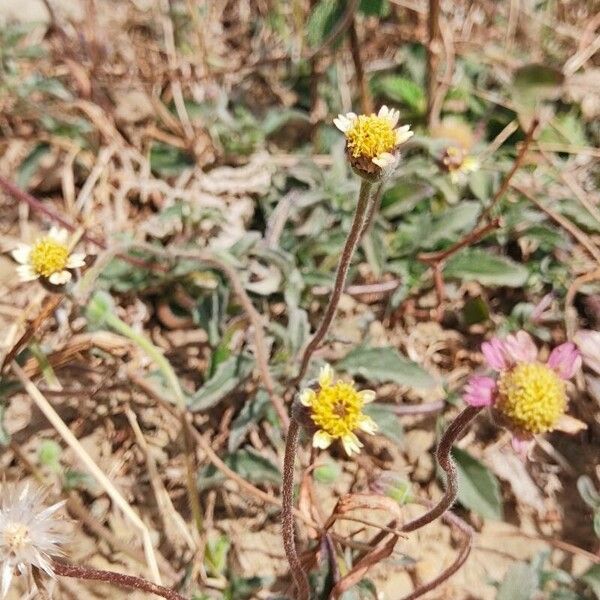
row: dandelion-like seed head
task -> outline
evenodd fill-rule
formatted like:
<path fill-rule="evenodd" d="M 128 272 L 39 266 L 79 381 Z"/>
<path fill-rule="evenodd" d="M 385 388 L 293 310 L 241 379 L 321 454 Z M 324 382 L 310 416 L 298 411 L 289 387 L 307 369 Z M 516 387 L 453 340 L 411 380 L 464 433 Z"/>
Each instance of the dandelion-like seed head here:
<path fill-rule="evenodd" d="M 59 531 L 60 525 L 55 513 L 63 506 L 64 501 L 47 508 L 44 504 L 45 493 L 31 488 L 27 485 L 15 485 L 3 484 L 0 488 L 1 499 L 0 504 L 0 599 L 7 595 L 15 572 L 22 574 L 29 573 L 32 568 L 40 569 L 50 576 L 54 576 L 50 557 L 62 554 L 60 547 L 67 537 Z"/>
<path fill-rule="evenodd" d="M 30 281 L 40 278 L 47 280 L 54 285 L 63 285 L 71 279 L 72 275 L 70 270 L 82 267 L 85 263 L 85 253 L 71 253 L 68 243 L 68 231 L 52 228 L 47 234 L 30 245 L 26 244 L 20 244 L 12 252 L 12 256 L 20 265 L 17 269 L 18 274 L 21 281 Z"/>
<path fill-rule="evenodd" d="M 512 423 L 515 428 L 531 434 L 545 433 L 554 429 L 560 417 L 564 414 L 567 403 L 566 388 L 565 383 L 554 370 L 543 364 L 535 362 L 533 363 L 521 363 L 501 373 L 498 382 L 498 399 L 496 405 L 497 410 Z"/>
<path fill-rule="evenodd" d="M 381 178 L 382 174 L 393 166 L 397 161 L 396 151 L 398 147 L 412 137 L 413 133 L 408 125 L 396 128 L 399 118 L 399 111 L 382 106 L 377 114 L 363 115 L 358 115 L 351 113 L 340 115 L 334 120 L 334 124 L 343 132 L 346 138 L 346 149 L 349 160 L 354 170 L 361 176 L 370 180 L 376 180 Z"/>
<path fill-rule="evenodd" d="M 374 400 L 376 394 L 370 390 L 357 391 L 354 382 L 335 380 L 332 369 L 327 365 L 322 369 L 319 377 L 317 389 L 308 388 L 301 393 L 300 400 L 303 405 L 309 408 L 311 420 L 317 429 L 313 437 L 313 446 L 320 448 L 327 448 L 335 439 L 340 439 L 347 454 L 358 453 L 362 445 L 355 432 L 359 430 L 372 434 L 376 432 L 378 428 L 376 423 L 363 412 L 364 405 Z"/>

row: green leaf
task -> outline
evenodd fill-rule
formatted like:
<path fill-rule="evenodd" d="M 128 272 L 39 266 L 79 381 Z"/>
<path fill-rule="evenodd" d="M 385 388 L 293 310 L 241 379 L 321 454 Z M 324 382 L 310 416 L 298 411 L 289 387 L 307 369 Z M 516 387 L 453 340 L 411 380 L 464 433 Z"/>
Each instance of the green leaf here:
<path fill-rule="evenodd" d="M 38 459 L 41 465 L 46 467 L 56 472 L 60 470 L 60 458 L 62 450 L 59 444 L 53 440 L 47 439 L 41 442 L 38 451 Z"/>
<path fill-rule="evenodd" d="M 332 461 L 327 461 L 326 463 L 318 466 L 314 469 L 313 473 L 315 480 L 320 483 L 329 485 L 335 483 L 339 478 L 341 474 L 341 470 L 338 464 Z"/>
<path fill-rule="evenodd" d="M 404 77 L 395 75 L 386 75 L 375 80 L 373 87 L 377 93 L 381 94 L 393 101 L 404 104 L 418 114 L 424 114 L 427 104 L 425 92 L 421 87 L 412 81 Z"/>
<path fill-rule="evenodd" d="M 212 536 L 207 539 L 205 550 L 204 560 L 208 573 L 215 577 L 220 577 L 224 574 L 227 564 L 227 557 L 231 544 L 229 538 L 226 536 L 221 534 L 216 537 Z"/>
<path fill-rule="evenodd" d="M 560 95 L 562 85 L 564 81 L 564 75 L 560 70 L 541 64 L 529 64 L 521 67 L 514 72 L 513 79 L 513 98 L 518 114 L 528 120 L 532 117 L 540 103 L 540 102 L 556 98 Z"/>
<path fill-rule="evenodd" d="M 400 423 L 392 405 L 377 403 L 369 404 L 364 407 L 364 413 L 373 418 L 379 427 L 379 432 L 395 443 L 398 443 L 403 436 L 403 429 Z"/>
<path fill-rule="evenodd" d="M 204 383 L 204 384 L 194 395 L 189 398 L 188 405 L 189 409 L 193 411 L 205 410 L 214 406 L 237 387 L 241 381 L 245 379 L 251 372 L 255 361 L 246 355 L 241 354 L 239 355 L 230 357 L 219 365 L 214 375 Z"/>
<path fill-rule="evenodd" d="M 50 152 L 50 146 L 46 143 L 38 143 L 22 162 L 18 170 L 17 183 L 22 188 L 27 188 L 28 185 L 31 179 L 37 170 L 42 158 Z"/>
<path fill-rule="evenodd" d="M 265 415 L 270 404 L 270 399 L 268 394 L 264 389 L 259 389 L 255 397 L 250 399 L 244 406 L 232 423 L 228 443 L 228 449 L 230 453 L 235 452 L 239 447 L 253 425 L 258 423 Z"/>
<path fill-rule="evenodd" d="M 267 458 L 250 449 L 244 449 L 228 455 L 223 460 L 226 465 L 238 474 L 243 478 L 255 484 L 266 483 L 278 486 L 281 482 L 281 474 L 278 468 Z M 198 476 L 198 484 L 201 489 L 218 486 L 227 478 L 211 464 L 201 470 Z"/>
<path fill-rule="evenodd" d="M 600 496 L 591 478 L 586 475 L 581 475 L 577 481 L 577 488 L 581 497 L 588 506 L 595 509 L 600 509 Z"/>
<path fill-rule="evenodd" d="M 477 296 L 479 297 L 470 298 L 466 301 L 462 311 L 464 320 L 468 326 L 484 322 L 489 318 L 489 308 L 483 297 Z"/>
<path fill-rule="evenodd" d="M 320 0 L 314 8 L 308 20 L 307 26 L 307 38 L 311 46 L 318 47 L 326 38 L 331 32 L 343 14 L 345 9 L 346 3 L 340 0 Z"/>
<path fill-rule="evenodd" d="M 506 257 L 494 255 L 485 250 L 476 248 L 467 248 L 452 257 L 448 262 L 443 274 L 448 278 L 456 278 L 466 280 L 474 280 L 484 285 L 493 285 L 513 287 L 519 287 L 524 285 L 528 277 L 528 269 Z"/>
<path fill-rule="evenodd" d="M 467 508 L 486 518 L 501 520 L 503 515 L 502 502 L 499 482 L 487 467 L 464 450 L 454 446 L 452 454 L 456 462 L 459 485 L 458 500 Z"/>
<path fill-rule="evenodd" d="M 337 363 L 337 368 L 353 375 L 359 375 L 367 380 L 375 383 L 392 382 L 403 385 L 419 388 L 428 388 L 436 386 L 437 382 L 430 374 L 417 364 L 400 355 L 397 350 L 391 347 L 373 348 L 362 346 L 353 350 Z"/>
<path fill-rule="evenodd" d="M 429 183 L 420 180 L 402 179 L 385 191 L 382 200 L 382 205 L 381 212 L 386 218 L 391 219 L 402 215 L 412 210 L 418 203 L 434 195 L 434 189 Z"/>
<path fill-rule="evenodd" d="M 496 600 L 532 600 L 533 596 L 538 590 L 539 579 L 536 570 L 526 563 L 516 563 L 509 568 L 499 588 Z"/>
<path fill-rule="evenodd" d="M 388 15 L 390 11 L 390 6 L 388 0 L 361 0 L 359 6 L 359 11 L 366 16 L 375 16 L 384 17 Z"/>
<path fill-rule="evenodd" d="M 594 593 L 597 599 L 600 600 L 600 565 L 596 564 L 589 568 L 580 578 Z"/>
<path fill-rule="evenodd" d="M 191 156 L 185 153 L 178 148 L 159 142 L 155 142 L 150 149 L 150 165 L 153 172 L 161 176 L 169 177 L 178 175 L 185 169 L 193 166 L 194 162 Z"/>

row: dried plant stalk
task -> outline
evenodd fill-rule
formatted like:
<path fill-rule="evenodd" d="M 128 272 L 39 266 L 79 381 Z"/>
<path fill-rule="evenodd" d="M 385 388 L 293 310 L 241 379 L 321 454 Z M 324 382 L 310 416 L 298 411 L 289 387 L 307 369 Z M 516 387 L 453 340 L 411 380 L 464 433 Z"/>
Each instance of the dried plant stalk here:
<path fill-rule="evenodd" d="M 148 566 L 155 582 L 160 584 L 161 580 L 149 530 L 141 519 L 93 460 L 44 396 L 26 375 L 17 363 L 13 361 L 10 366 L 25 390 L 40 410 L 88 469 L 92 475 L 100 484 L 115 504 L 119 507 L 142 534 L 143 545 Z"/>

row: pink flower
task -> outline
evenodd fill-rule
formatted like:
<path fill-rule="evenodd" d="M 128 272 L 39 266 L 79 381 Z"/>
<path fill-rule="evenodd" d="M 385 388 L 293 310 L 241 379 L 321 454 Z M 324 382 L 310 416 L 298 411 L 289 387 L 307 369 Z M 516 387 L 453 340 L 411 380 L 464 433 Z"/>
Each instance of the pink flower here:
<path fill-rule="evenodd" d="M 560 345 L 552 351 L 546 363 L 538 361 L 538 349 L 528 333 L 522 330 L 503 339 L 496 337 L 482 344 L 482 352 L 489 367 L 498 373 L 495 377 L 476 375 L 471 377 L 464 391 L 464 399 L 470 406 L 481 407 L 489 406 L 500 424 L 508 428 L 513 434 L 513 447 L 520 455 L 525 455 L 535 435 L 561 428 L 565 418 L 567 399 L 565 382 L 574 376 L 581 365 L 581 355 L 575 344 L 568 342 Z"/>
<path fill-rule="evenodd" d="M 575 334 L 574 338 L 582 354 L 584 364 L 600 376 L 600 331 L 584 330 L 580 330 Z"/>
<path fill-rule="evenodd" d="M 480 407 L 493 405 L 494 399 L 494 393 L 496 386 L 496 381 L 490 377 L 475 375 L 469 381 L 465 389 L 465 394 L 464 398 L 466 402 L 472 406 Z"/>

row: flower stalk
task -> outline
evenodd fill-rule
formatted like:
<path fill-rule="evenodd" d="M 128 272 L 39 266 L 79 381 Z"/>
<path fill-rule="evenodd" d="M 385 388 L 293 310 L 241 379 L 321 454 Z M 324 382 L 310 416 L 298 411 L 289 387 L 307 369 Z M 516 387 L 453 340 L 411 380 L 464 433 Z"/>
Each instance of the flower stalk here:
<path fill-rule="evenodd" d="M 110 571 L 101 570 L 81 565 L 77 565 L 62 561 L 55 560 L 52 565 L 54 573 L 61 576 L 94 581 L 103 581 L 124 588 L 146 592 L 170 600 L 188 600 L 183 596 L 169 588 L 153 583 L 142 578 Z"/>
<path fill-rule="evenodd" d="M 451 454 L 452 447 L 462 432 L 481 411 L 482 407 L 467 406 L 453 421 L 441 437 L 437 450 L 436 455 L 439 466 L 446 472 L 446 489 L 443 497 L 435 506 L 423 515 L 407 523 L 400 529 L 404 532 L 409 532 L 417 530 L 438 518 L 451 508 L 458 494 L 458 478 L 456 466 Z"/>
<path fill-rule="evenodd" d="M 362 178 L 358 201 L 351 228 L 342 251 L 335 278 L 333 291 L 321 322 L 317 330 L 304 351 L 299 371 L 296 379 L 296 383 L 300 382 L 306 373 L 311 356 L 321 343 L 328 331 L 335 316 L 341 295 L 343 291 L 351 261 L 362 231 L 366 213 L 371 195 L 372 183 Z"/>
<path fill-rule="evenodd" d="M 310 588 L 307 575 L 301 563 L 297 550 L 295 540 L 295 526 L 293 514 L 293 494 L 295 457 L 298 449 L 299 423 L 292 418 L 287 433 L 283 468 L 282 487 L 282 534 L 285 553 L 291 569 L 291 574 L 298 593 L 298 600 L 310 600 Z"/>

